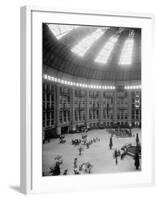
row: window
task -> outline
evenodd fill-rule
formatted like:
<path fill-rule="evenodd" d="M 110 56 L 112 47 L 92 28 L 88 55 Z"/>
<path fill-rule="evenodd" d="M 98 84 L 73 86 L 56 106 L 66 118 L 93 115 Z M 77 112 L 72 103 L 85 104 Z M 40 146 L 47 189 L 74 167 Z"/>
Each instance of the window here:
<path fill-rule="evenodd" d="M 51 96 L 52 103 L 54 103 L 54 95 Z"/>
<path fill-rule="evenodd" d="M 50 101 L 50 94 L 47 94 L 47 101 Z"/>
<path fill-rule="evenodd" d="M 118 37 L 120 36 L 114 35 L 116 36 L 112 36 L 109 40 L 108 43 L 107 41 L 103 48 L 99 53 L 95 59 L 95 63 L 96 62 L 100 63 L 105 64 L 107 63 L 111 53 L 115 45 L 118 40 Z"/>
<path fill-rule="evenodd" d="M 90 109 L 89 112 L 89 119 L 92 119 L 92 113 Z"/>
<path fill-rule="evenodd" d="M 97 30 L 90 34 L 84 38 L 76 45 L 71 49 L 72 52 L 82 57 L 83 55 L 84 57 L 84 55 L 93 44 L 96 40 L 97 40 L 104 34 L 104 30 L 102 29 L 97 29 Z"/>
<path fill-rule="evenodd" d="M 87 119 L 86 118 L 85 113 L 83 113 L 83 120 Z"/>
<path fill-rule="evenodd" d="M 64 111 L 64 122 L 66 122 L 66 111 Z"/>
<path fill-rule="evenodd" d="M 103 117 L 105 120 L 106 116 L 105 111 L 103 111 Z"/>
<path fill-rule="evenodd" d="M 78 121 L 78 114 L 76 110 L 75 113 L 75 121 Z"/>
<path fill-rule="evenodd" d="M 43 112 L 43 121 L 45 121 L 45 112 Z"/>
<path fill-rule="evenodd" d="M 134 38 L 133 40 L 134 36 L 134 31 L 131 31 L 129 34 L 128 39 L 125 41 L 124 46 L 122 50 L 119 62 L 120 65 L 130 65 L 132 62 L 132 57 L 134 42 Z"/>
<path fill-rule="evenodd" d="M 45 107 L 45 102 L 43 100 L 43 110 L 45 110 L 46 106 Z"/>
<path fill-rule="evenodd" d="M 47 118 L 49 121 L 50 117 L 50 112 L 47 112 Z"/>
<path fill-rule="evenodd" d="M 70 111 L 68 111 L 68 121 L 70 121 Z"/>
<path fill-rule="evenodd" d="M 97 109 L 96 114 L 97 120 L 99 117 L 99 109 L 98 111 Z"/>
<path fill-rule="evenodd" d="M 66 25 L 61 25 L 49 24 L 48 26 L 51 31 L 55 36 L 57 39 L 58 40 L 59 40 L 66 35 L 71 31 L 74 29 L 78 28 L 78 26 Z"/>
<path fill-rule="evenodd" d="M 79 121 L 81 121 L 81 112 L 79 110 Z"/>
<path fill-rule="evenodd" d="M 68 96 L 68 103 L 70 103 L 70 96 Z"/>
<path fill-rule="evenodd" d="M 60 123 L 62 123 L 63 116 L 62 118 L 62 116 L 63 112 L 61 110 L 60 113 L 60 117 L 59 115 Z"/>
<path fill-rule="evenodd" d="M 51 125 L 50 124 L 50 121 L 48 119 L 47 121 L 47 126 Z"/>

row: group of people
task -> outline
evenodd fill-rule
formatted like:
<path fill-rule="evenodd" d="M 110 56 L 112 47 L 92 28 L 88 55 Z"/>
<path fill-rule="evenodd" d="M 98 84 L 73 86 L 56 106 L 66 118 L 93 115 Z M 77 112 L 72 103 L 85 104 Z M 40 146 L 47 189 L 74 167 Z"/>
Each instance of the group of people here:
<path fill-rule="evenodd" d="M 79 146 L 78 150 L 79 154 L 79 156 L 81 156 L 83 151 L 84 151 L 84 145 L 88 150 L 91 144 L 92 146 L 93 143 L 100 142 L 100 138 L 96 137 L 89 139 L 88 139 L 87 135 L 83 135 L 82 134 L 81 139 L 77 138 L 76 139 L 72 139 L 71 143 L 73 144 L 71 145 Z"/>
<path fill-rule="evenodd" d="M 96 137 L 89 139 L 88 140 L 87 135 L 82 135 L 81 139 L 76 139 L 72 140 L 72 144 L 75 145 L 80 145 L 78 149 L 79 153 L 79 156 L 81 156 L 83 151 L 84 151 L 84 145 L 88 150 L 91 144 L 92 145 L 93 143 L 100 142 L 100 138 Z M 79 174 L 88 173 L 88 174 L 92 173 L 92 171 L 93 165 L 89 162 L 84 162 L 80 165 L 78 165 L 78 158 L 74 158 L 73 165 L 73 170 L 74 174 Z M 136 151 L 134 157 L 134 165 L 137 171 L 138 170 L 140 169 L 140 162 L 139 147 L 141 147 L 138 132 L 136 135 Z M 60 161 L 58 157 L 57 159 L 54 167 L 50 168 L 50 174 L 54 176 L 57 176 L 63 174 L 63 175 L 67 175 L 68 173 L 68 169 L 65 169 L 62 174 L 59 166 L 63 163 L 61 162 Z M 127 150 L 125 150 L 122 152 L 121 153 L 120 149 L 115 148 L 114 152 L 113 153 L 113 157 L 115 160 L 115 164 L 118 165 L 118 159 L 120 156 L 121 160 L 127 155 Z M 111 134 L 109 142 L 109 149 L 112 150 L 113 146 L 113 134 Z M 60 141 L 65 142 L 65 137 L 61 136 L 63 137 L 60 137 Z"/>
<path fill-rule="evenodd" d="M 74 174 L 78 175 L 81 174 L 85 174 L 83 173 L 90 174 L 92 171 L 93 165 L 89 162 L 84 162 L 80 165 L 79 166 L 78 168 L 78 160 L 76 157 L 74 160 L 74 164 L 73 162 L 74 166 Z"/>
<path fill-rule="evenodd" d="M 72 145 L 76 145 L 74 146 L 81 144 L 81 139 L 72 139 L 71 143 L 72 141 Z"/>
<path fill-rule="evenodd" d="M 60 166 L 59 162 L 56 162 L 54 167 L 51 167 L 50 170 L 50 174 L 53 176 L 57 176 L 61 174 L 60 167 Z"/>
<path fill-rule="evenodd" d="M 65 143 L 66 142 L 65 135 L 60 135 L 59 139 L 59 143 Z"/>
<path fill-rule="evenodd" d="M 141 153 L 141 149 L 139 137 L 138 132 L 136 135 L 136 151 L 134 157 L 134 165 L 137 171 L 138 169 L 139 171 L 140 165 L 140 158 L 139 153 Z M 126 150 L 122 153 L 119 151 L 121 150 L 115 149 L 113 155 L 114 160 L 115 158 L 115 163 L 117 166 L 118 162 L 118 157 L 120 157 L 122 161 L 122 159 L 126 156 Z M 113 145 L 113 135 L 112 133 L 109 141 L 109 146 L 110 150 L 112 149 Z"/>
<path fill-rule="evenodd" d="M 94 143 L 99 142 L 100 142 L 100 139 L 96 137 L 97 138 L 93 138 L 91 139 L 86 141 L 85 144 L 87 148 L 88 150 L 89 148 L 89 146 Z"/>
<path fill-rule="evenodd" d="M 50 174 L 53 176 L 57 176 L 61 175 L 60 163 L 58 162 L 56 162 L 54 167 L 51 167 L 50 170 Z M 63 171 L 63 175 L 68 175 L 68 169 L 66 169 Z"/>

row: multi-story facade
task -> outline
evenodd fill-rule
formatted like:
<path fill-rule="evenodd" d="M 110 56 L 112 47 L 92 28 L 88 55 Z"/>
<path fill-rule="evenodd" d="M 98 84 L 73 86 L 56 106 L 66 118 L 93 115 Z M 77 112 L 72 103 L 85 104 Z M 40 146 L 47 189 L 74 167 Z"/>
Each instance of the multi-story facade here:
<path fill-rule="evenodd" d="M 50 80 L 43 79 L 43 92 L 42 90 L 43 98 L 43 134 L 44 138 L 48 137 L 58 137 L 59 135 L 71 132 L 78 132 L 84 127 L 89 129 L 109 127 L 107 128 L 116 127 L 141 127 L 141 88 L 126 89 L 124 84 L 127 84 L 124 82 L 116 83 L 115 89 L 106 89 L 84 88 L 60 83 L 56 83 Z"/>

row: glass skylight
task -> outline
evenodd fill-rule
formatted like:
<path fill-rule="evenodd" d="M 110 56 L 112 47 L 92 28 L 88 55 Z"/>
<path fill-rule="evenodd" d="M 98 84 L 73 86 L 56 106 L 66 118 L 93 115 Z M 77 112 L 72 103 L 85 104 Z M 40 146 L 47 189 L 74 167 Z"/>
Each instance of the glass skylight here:
<path fill-rule="evenodd" d="M 89 35 L 85 37 L 76 45 L 71 49 L 72 52 L 82 57 L 83 55 L 84 57 L 84 55 L 93 44 L 96 40 L 97 40 L 104 34 L 104 30 L 102 29 L 98 29 Z M 105 30 L 107 30 L 106 28 Z"/>
<path fill-rule="evenodd" d="M 114 47 L 116 43 L 118 40 L 119 35 L 115 35 L 111 37 L 108 42 L 107 41 L 103 48 L 99 53 L 95 59 L 95 62 L 102 63 L 102 64 L 106 64 Z"/>
<path fill-rule="evenodd" d="M 132 62 L 132 57 L 134 42 L 134 38 L 133 40 L 134 36 L 134 32 L 132 32 L 134 31 L 130 32 L 127 40 L 125 41 L 124 46 L 122 50 L 119 62 L 120 65 L 130 65 Z"/>
<path fill-rule="evenodd" d="M 61 25 L 49 24 L 48 26 L 53 34 L 56 36 L 57 40 L 59 40 L 67 34 L 74 29 L 78 28 L 78 26 L 66 25 Z"/>

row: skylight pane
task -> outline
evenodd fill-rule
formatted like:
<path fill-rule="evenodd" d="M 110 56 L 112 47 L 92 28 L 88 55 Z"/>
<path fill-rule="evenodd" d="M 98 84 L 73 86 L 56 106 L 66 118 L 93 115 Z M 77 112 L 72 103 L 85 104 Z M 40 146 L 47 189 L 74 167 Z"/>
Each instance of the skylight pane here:
<path fill-rule="evenodd" d="M 58 40 L 65 36 L 67 34 L 74 29 L 78 28 L 78 26 L 66 25 L 59 25 L 49 24 L 48 26 L 51 31 L 55 36 L 57 39 Z"/>
<path fill-rule="evenodd" d="M 119 64 L 123 65 L 127 65 L 131 64 L 132 60 L 132 55 L 134 42 L 133 39 L 129 39 L 126 41 L 125 42 L 121 55 L 120 59 Z"/>
<path fill-rule="evenodd" d="M 114 35 L 116 36 L 112 36 L 109 40 L 108 43 L 107 41 L 103 48 L 99 53 L 95 59 L 95 63 L 96 62 L 100 63 L 105 64 L 107 63 L 111 53 L 115 45 L 118 40 L 119 35 Z"/>
<path fill-rule="evenodd" d="M 82 57 L 83 55 L 84 57 L 84 55 L 93 44 L 96 40 L 97 40 L 104 34 L 104 30 L 100 29 L 98 29 L 91 34 L 82 39 L 80 42 L 71 49 L 72 52 Z"/>
<path fill-rule="evenodd" d="M 129 35 L 127 40 L 125 41 L 124 46 L 122 50 L 119 62 L 120 65 L 130 65 L 132 62 L 132 55 L 133 51 L 134 41 L 133 36 L 134 38 L 134 32 L 131 32 Z"/>

